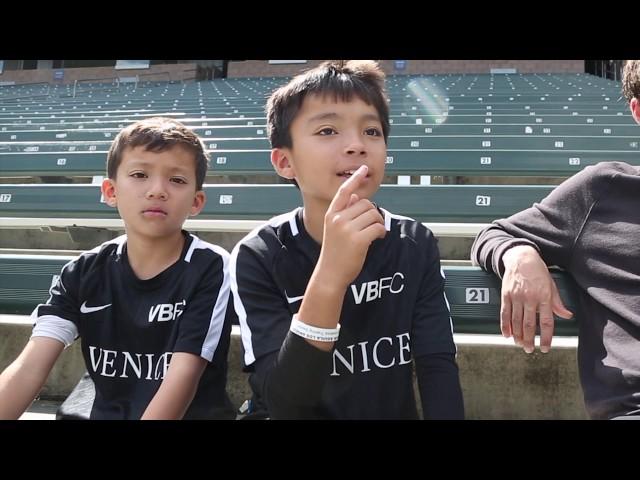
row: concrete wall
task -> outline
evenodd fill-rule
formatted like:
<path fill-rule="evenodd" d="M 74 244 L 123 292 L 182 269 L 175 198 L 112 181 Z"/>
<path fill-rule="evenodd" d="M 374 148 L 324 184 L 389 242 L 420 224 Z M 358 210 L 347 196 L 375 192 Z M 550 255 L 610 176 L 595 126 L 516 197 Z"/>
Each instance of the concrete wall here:
<path fill-rule="evenodd" d="M 465 403 L 466 419 L 587 419 L 580 387 L 576 360 L 577 350 L 577 339 L 555 337 L 551 351 L 547 354 L 541 354 L 538 349 L 534 354 L 525 354 L 521 348 L 514 345 L 511 339 L 488 335 L 456 335 L 456 344 L 458 348 L 457 358 Z"/>
<path fill-rule="evenodd" d="M 404 70 L 395 70 L 395 60 L 379 60 L 386 74 L 432 74 L 455 73 L 490 73 L 492 68 L 515 68 L 518 73 L 584 73 L 584 60 L 407 60 Z M 321 60 L 309 60 L 304 64 L 270 64 L 265 60 L 229 61 L 227 72 L 228 78 L 241 77 L 278 76 L 293 76 L 305 70 L 312 68 L 322 62 Z"/>

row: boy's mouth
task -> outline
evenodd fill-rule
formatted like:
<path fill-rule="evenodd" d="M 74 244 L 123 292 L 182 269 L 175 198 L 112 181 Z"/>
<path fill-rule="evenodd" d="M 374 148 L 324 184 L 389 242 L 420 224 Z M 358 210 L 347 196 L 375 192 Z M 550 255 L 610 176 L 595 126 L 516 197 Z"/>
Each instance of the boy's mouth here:
<path fill-rule="evenodd" d="M 149 216 L 154 216 L 152 217 L 159 216 L 166 216 L 167 212 L 162 209 L 158 208 L 150 208 L 143 211 L 143 214 Z"/>
<path fill-rule="evenodd" d="M 337 176 L 346 178 L 350 178 L 357 170 L 359 168 L 353 168 L 355 169 L 350 169 L 342 171 L 337 173 Z M 370 175 L 370 171 L 369 171 L 366 176 L 367 177 L 371 176 Z"/>

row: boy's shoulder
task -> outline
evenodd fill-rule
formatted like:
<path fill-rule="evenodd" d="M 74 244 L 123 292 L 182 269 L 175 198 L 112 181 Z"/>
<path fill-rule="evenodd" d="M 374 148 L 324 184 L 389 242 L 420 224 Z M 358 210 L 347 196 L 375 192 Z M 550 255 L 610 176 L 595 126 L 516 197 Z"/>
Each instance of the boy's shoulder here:
<path fill-rule="evenodd" d="M 80 284 L 85 282 L 87 278 L 106 268 L 121 255 L 123 247 L 126 242 L 126 234 L 105 242 L 89 250 L 84 251 L 75 258 L 69 261 L 62 269 L 61 275 L 69 281 L 73 277 Z"/>
<path fill-rule="evenodd" d="M 409 239 L 418 243 L 427 242 L 434 238 L 433 234 L 429 228 L 413 218 L 395 214 L 381 207 L 380 207 L 385 223 L 385 228 L 388 232 L 388 236 L 391 240 L 400 239 Z"/>
<path fill-rule="evenodd" d="M 103 262 L 109 257 L 121 255 L 124 246 L 126 242 L 127 236 L 126 234 L 120 236 L 102 243 L 91 249 L 83 252 L 71 263 L 93 264 L 97 262 Z"/>
<path fill-rule="evenodd" d="M 214 259 L 221 257 L 226 264 L 229 258 L 229 252 L 221 246 L 208 242 L 189 232 L 185 232 L 189 238 L 190 242 L 186 251 L 184 260 L 190 262 L 195 257 L 209 257 Z"/>
<path fill-rule="evenodd" d="M 233 256 L 242 247 L 248 248 L 255 251 L 264 251 L 275 248 L 279 249 L 289 238 L 297 236 L 299 232 L 298 223 L 298 218 L 301 214 L 302 209 L 299 207 L 293 210 L 271 218 L 263 224 L 255 228 L 238 242 L 232 252 Z"/>

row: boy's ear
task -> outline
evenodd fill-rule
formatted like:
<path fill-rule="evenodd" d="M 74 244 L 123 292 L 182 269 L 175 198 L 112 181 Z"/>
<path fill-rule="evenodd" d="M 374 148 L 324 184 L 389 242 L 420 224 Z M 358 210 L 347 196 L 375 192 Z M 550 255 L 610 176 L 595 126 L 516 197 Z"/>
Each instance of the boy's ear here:
<path fill-rule="evenodd" d="M 115 185 L 112 179 L 107 178 L 102 181 L 101 189 L 102 195 L 106 204 L 112 207 L 117 207 L 116 194 L 116 190 Z"/>
<path fill-rule="evenodd" d="M 632 115 L 635 121 L 639 124 L 640 124 L 640 99 L 633 97 L 630 102 L 630 107 Z"/>
<path fill-rule="evenodd" d="M 277 174 L 282 177 L 288 179 L 294 179 L 295 173 L 293 166 L 290 161 L 290 151 L 287 149 L 279 148 L 275 148 L 271 150 L 271 162 Z"/>
<path fill-rule="evenodd" d="M 199 214 L 203 208 L 206 202 L 206 193 L 202 190 L 197 191 L 193 200 L 193 203 L 190 210 L 190 216 L 195 216 Z"/>

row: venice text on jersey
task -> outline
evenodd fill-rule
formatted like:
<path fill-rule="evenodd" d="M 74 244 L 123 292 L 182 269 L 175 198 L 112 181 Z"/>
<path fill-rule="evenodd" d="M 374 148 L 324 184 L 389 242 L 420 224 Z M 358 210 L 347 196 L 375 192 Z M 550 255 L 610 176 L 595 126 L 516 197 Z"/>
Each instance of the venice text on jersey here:
<path fill-rule="evenodd" d="M 406 364 L 411 362 L 410 334 L 407 332 L 393 337 L 382 337 L 374 342 L 365 341 L 344 347 L 336 348 L 333 353 L 333 368 L 331 376 L 339 376 L 343 373 L 349 373 L 354 374 L 356 369 L 362 373 L 368 372 L 372 370 L 372 366 L 376 368 L 385 369 Z"/>
<path fill-rule="evenodd" d="M 170 359 L 172 352 L 165 352 L 159 355 L 150 353 L 146 354 L 114 351 L 93 346 L 89 346 L 91 365 L 93 371 L 102 376 L 109 377 L 127 378 L 131 375 L 140 379 L 151 380 L 163 379 L 169 367 Z"/>

